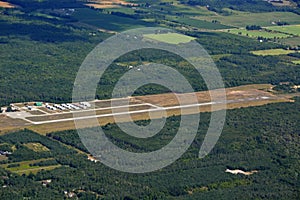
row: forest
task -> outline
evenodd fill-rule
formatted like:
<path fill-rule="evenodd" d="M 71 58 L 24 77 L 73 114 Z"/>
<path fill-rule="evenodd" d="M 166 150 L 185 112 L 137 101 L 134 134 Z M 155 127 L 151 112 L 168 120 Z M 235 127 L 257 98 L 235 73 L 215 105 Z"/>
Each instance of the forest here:
<path fill-rule="evenodd" d="M 155 15 L 156 24 L 134 20 L 128 16 L 119 16 L 112 12 L 82 8 L 83 1 L 68 0 L 64 1 L 35 1 L 31 4 L 23 0 L 11 0 L 10 2 L 23 6 L 19 9 L 2 9 L 0 25 L 1 30 L 0 39 L 1 62 L 0 67 L 0 107 L 16 102 L 40 101 L 49 102 L 70 102 L 74 80 L 78 69 L 86 56 L 95 46 L 110 36 L 111 33 L 100 31 L 95 26 L 99 25 L 103 28 L 115 27 L 115 30 L 124 30 L 138 26 L 163 25 L 168 25 L 165 19 L 160 17 L 161 12 L 167 12 L 168 16 L 177 15 L 165 7 L 160 11 L 157 2 L 150 11 L 139 17 L 151 16 Z M 179 32 L 194 37 L 207 51 L 213 58 L 223 77 L 226 88 L 245 84 L 266 83 L 277 84 L 281 82 L 290 82 L 296 85 L 299 84 L 299 67 L 284 56 L 255 56 L 250 51 L 278 48 L 290 48 L 286 45 L 282 45 L 271 41 L 262 43 L 258 40 L 224 32 L 199 31 L 194 29 L 178 30 Z M 206 86 L 185 61 L 170 54 L 152 50 L 148 51 L 133 52 L 118 60 L 117 62 L 141 64 L 145 61 L 150 61 L 170 65 L 177 69 L 186 76 L 196 91 L 206 90 Z M 109 98 L 112 89 L 118 78 L 129 69 L 118 66 L 116 61 L 104 75 L 104 79 L 100 80 L 98 89 L 95 97 L 101 99 Z M 167 90 L 156 85 L 148 85 L 135 92 L 139 95 L 167 92 Z M 169 18 L 174 21 L 190 24 L 204 23 L 204 21 L 181 18 Z M 205 22 L 207 26 L 225 26 L 215 23 Z M 146 10 L 147 4 L 141 3 L 140 11 Z M 254 4 L 262 8 L 266 2 Z M 243 1 L 243 5 L 253 4 L 251 2 Z M 234 4 L 233 2 L 221 1 L 225 4 Z M 206 1 L 196 1 L 202 3 Z"/>

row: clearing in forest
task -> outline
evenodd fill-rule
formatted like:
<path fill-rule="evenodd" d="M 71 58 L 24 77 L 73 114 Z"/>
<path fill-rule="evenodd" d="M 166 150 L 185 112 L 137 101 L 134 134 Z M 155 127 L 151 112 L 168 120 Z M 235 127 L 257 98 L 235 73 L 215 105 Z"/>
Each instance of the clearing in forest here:
<path fill-rule="evenodd" d="M 170 44 L 174 44 L 187 43 L 195 39 L 195 38 L 188 36 L 176 33 L 164 33 L 160 34 L 145 34 L 144 37 L 150 39 L 156 40 L 162 42 L 168 43 Z"/>
<path fill-rule="evenodd" d="M 293 50 L 277 49 L 267 49 L 269 50 L 264 50 L 252 51 L 250 52 L 254 54 L 255 55 L 259 55 L 264 56 L 273 55 L 271 56 L 276 55 L 286 55 L 288 54 L 298 52 Z"/>

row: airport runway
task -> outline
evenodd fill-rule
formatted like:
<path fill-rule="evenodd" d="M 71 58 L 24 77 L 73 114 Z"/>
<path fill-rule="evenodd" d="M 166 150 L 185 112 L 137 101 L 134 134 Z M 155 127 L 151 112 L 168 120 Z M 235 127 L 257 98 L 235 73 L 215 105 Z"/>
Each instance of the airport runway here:
<path fill-rule="evenodd" d="M 189 108 L 205 106 L 221 104 L 227 104 L 245 102 L 253 101 L 268 100 L 272 98 L 273 97 L 262 96 L 261 97 L 249 98 L 244 98 L 240 99 L 223 101 L 215 102 L 209 102 L 193 104 L 185 105 L 179 105 L 167 107 L 160 107 L 156 105 L 153 105 L 149 103 L 144 103 L 132 105 L 126 105 L 113 107 L 94 109 L 96 110 L 85 110 L 88 111 L 93 111 L 107 109 L 114 109 L 124 107 L 140 106 L 147 105 L 152 107 L 154 108 L 139 110 L 124 112 L 112 112 L 114 113 L 96 115 L 86 116 L 77 117 L 53 120 L 39 121 L 34 121 L 27 119 L 28 115 L 17 117 L 16 116 L 13 118 L 18 118 L 23 119 L 28 122 L 35 125 L 51 123 L 59 122 L 63 122 L 77 120 L 83 120 L 87 119 L 104 117 L 119 116 L 131 114 L 145 113 L 161 111 L 165 111 L 179 109 L 185 109 Z M 38 117 L 39 116 L 50 116 L 54 114 L 47 114 L 45 115 L 31 115 L 30 117 L 34 116 Z M 86 112 L 84 111 L 74 111 L 77 112 Z"/>

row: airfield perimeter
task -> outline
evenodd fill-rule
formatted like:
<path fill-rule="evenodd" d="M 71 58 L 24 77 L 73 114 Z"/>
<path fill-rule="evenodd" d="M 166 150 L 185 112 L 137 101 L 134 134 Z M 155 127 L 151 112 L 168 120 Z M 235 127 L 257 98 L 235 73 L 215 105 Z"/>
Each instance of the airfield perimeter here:
<path fill-rule="evenodd" d="M 132 120 L 145 120 L 150 118 L 149 115 L 150 111 L 153 118 L 159 118 L 166 116 L 192 114 L 203 112 L 209 112 L 221 109 L 226 104 L 227 109 L 264 105 L 265 104 L 283 102 L 291 102 L 290 96 L 280 95 L 276 95 L 271 91 L 272 85 L 268 84 L 255 84 L 236 87 L 226 89 L 226 95 L 227 101 L 217 102 L 212 102 L 208 91 L 198 92 L 195 93 L 199 102 L 190 102 L 189 94 L 179 94 L 187 99 L 180 106 L 176 97 L 173 93 L 160 94 L 156 95 L 138 96 L 130 97 L 122 99 L 106 100 L 96 100 L 90 103 L 94 106 L 90 108 L 75 111 L 48 110 L 45 106 L 37 107 L 33 106 L 33 110 L 28 110 L 24 103 L 15 103 L 14 106 L 18 107 L 21 111 L 0 114 L 0 133 L 4 133 L 13 130 L 26 128 L 37 132 L 41 134 L 64 130 L 75 129 L 73 114 L 75 112 L 81 116 L 75 119 L 79 119 L 87 120 L 96 117 L 100 125 L 104 125 L 110 123 L 114 123 L 116 119 L 119 122 L 125 122 L 130 120 L 127 115 L 130 114 Z M 213 103 L 215 107 L 215 110 L 210 109 Z M 114 101 L 113 107 L 110 106 L 112 101 Z M 129 101 L 129 107 L 125 102 Z M 33 105 L 33 102 L 26 104 Z M 117 119 L 113 118 L 117 115 Z"/>

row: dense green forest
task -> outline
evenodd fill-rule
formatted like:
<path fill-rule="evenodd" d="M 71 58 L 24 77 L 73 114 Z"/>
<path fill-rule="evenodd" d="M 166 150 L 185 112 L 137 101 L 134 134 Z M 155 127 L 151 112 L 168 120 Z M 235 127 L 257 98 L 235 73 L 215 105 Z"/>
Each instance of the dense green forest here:
<path fill-rule="evenodd" d="M 29 14 L 19 14 L 8 12 L 4 21 L 0 21 L 0 25 L 3 29 L 0 37 L 2 41 L 0 48 L 2 61 L 0 65 L 1 70 L 0 79 L 0 105 L 6 105 L 12 102 L 29 101 L 41 101 L 62 102 L 71 101 L 71 95 L 74 79 L 81 63 L 87 54 L 100 42 L 109 36 L 109 34 L 100 32 L 94 32 L 90 30 L 66 25 L 64 20 L 44 22 L 39 19 L 32 19 L 33 24 L 29 25 L 24 22 L 28 20 Z M 271 56 L 267 57 L 251 55 L 249 51 L 263 49 L 283 47 L 281 45 L 270 43 L 261 43 L 249 38 L 236 36 L 228 33 L 194 32 L 184 32 L 187 34 L 196 37 L 198 42 L 212 55 L 220 55 L 221 58 L 215 60 L 223 76 L 226 87 L 255 83 L 271 83 L 275 84 L 284 81 L 289 81 L 295 84 L 299 84 L 299 69 L 295 64 L 289 63 L 279 57 Z M 150 61 L 158 63 L 167 64 L 181 70 L 197 91 L 207 89 L 201 81 L 192 68 L 185 61 L 178 65 L 179 60 L 181 59 L 166 53 L 152 52 L 146 51 L 137 53 L 127 54 L 125 58 L 119 58 L 121 62 L 134 61 L 138 64 L 144 61 Z M 119 77 L 129 69 L 113 64 L 104 76 L 107 79 L 102 80 L 96 97 L 101 98 L 109 98 L 111 90 Z M 143 88 L 138 94 L 146 94 L 150 91 L 163 92 L 163 90 L 152 88 Z M 91 33 L 96 33 L 92 37 Z"/>
<path fill-rule="evenodd" d="M 129 174 L 116 171 L 109 168 L 100 163 L 95 163 L 88 160 L 86 156 L 77 153 L 61 144 L 61 142 L 85 151 L 84 147 L 80 141 L 76 131 L 70 131 L 50 133 L 47 138 L 27 130 L 8 134 L 0 137 L 0 141 L 11 145 L 17 143 L 17 149 L 9 157 L 8 161 L 2 161 L 2 163 L 33 159 L 54 157 L 55 163 L 59 163 L 62 167 L 49 171 L 44 171 L 26 176 L 19 176 L 4 170 L 0 168 L 2 177 L 0 184 L 8 186 L 0 190 L 0 196 L 6 199 L 15 199 L 23 197 L 30 197 L 34 199 L 55 199 L 64 197 L 64 191 L 73 192 L 80 199 L 115 199 L 237 199 L 298 199 L 300 194 L 299 169 L 300 132 L 299 121 L 300 98 L 293 103 L 283 103 L 273 104 L 252 108 L 237 109 L 228 111 L 224 130 L 217 144 L 211 153 L 203 159 L 197 159 L 198 152 L 208 125 L 210 113 L 202 113 L 198 133 L 195 140 L 189 149 L 181 158 L 171 165 L 159 171 L 143 174 Z M 111 124 L 103 127 L 110 140 L 124 149 L 139 152 L 143 151 L 148 152 L 159 148 L 169 142 L 174 136 L 180 121 L 180 117 L 170 117 L 161 132 L 149 140 L 133 138 L 125 134 L 115 125 Z M 38 141 L 51 150 L 48 154 L 38 153 L 34 154 L 22 144 Z M 241 169 L 246 171 L 257 170 L 258 172 L 249 176 L 228 174 L 224 171 L 228 169 Z M 45 187 L 41 186 L 40 180 L 52 179 L 52 182 Z M 24 157 L 20 158 L 17 153 L 22 150 Z"/>
<path fill-rule="evenodd" d="M 192 19 L 179 15 L 181 12 L 180 7 L 172 7 L 169 11 L 167 3 L 137 1 L 141 5 L 125 16 L 123 13 L 131 8 L 124 8 L 119 11 L 96 10 L 82 7 L 85 1 L 66 0 L 62 1 L 38 1 L 10 0 L 9 2 L 22 6 L 16 9 L 0 9 L 0 53 L 1 57 L 0 70 L 0 106 L 15 102 L 39 101 L 60 102 L 70 102 L 73 84 L 77 71 L 87 54 L 99 43 L 109 37 L 112 34 L 101 31 L 97 28 L 119 31 L 145 26 L 166 26 L 170 28 L 177 28 L 171 23 L 180 24 L 186 24 L 193 27 L 203 27 L 214 29 L 229 27 L 221 24 Z M 224 32 L 200 31 L 192 29 L 178 30 L 180 32 L 195 37 L 200 44 L 212 55 L 223 77 L 226 87 L 257 83 L 268 83 L 275 84 L 288 81 L 299 85 L 299 67 L 288 60 L 283 56 L 255 56 L 249 52 L 256 50 L 279 48 L 288 48 L 288 46 L 275 43 L 271 41 L 262 43 L 255 39 L 239 36 Z M 170 65 L 177 69 L 187 77 L 196 91 L 207 89 L 205 85 L 192 68 L 185 62 L 173 55 L 153 50 L 149 51 L 134 52 L 119 60 L 125 63 L 129 61 L 137 65 L 149 61 Z M 99 87 L 95 96 L 102 99 L 110 97 L 111 91 L 118 78 L 128 70 L 126 67 L 119 66 L 115 62 L 100 81 Z M 268 2 L 254 1 L 242 1 L 239 8 L 246 7 L 257 11 L 256 6 L 263 9 L 265 4 L 274 9 Z M 163 88 L 153 85 L 142 88 L 135 93 L 139 95 L 166 92 Z M 225 8 L 229 4 L 235 6 L 236 1 L 218 1 L 210 0 L 211 5 L 218 5 Z M 187 16 L 201 14 L 201 11 L 187 11 L 183 9 L 182 13 Z M 206 1 L 195 1 L 199 5 L 206 4 Z M 154 19 L 151 23 L 142 19 Z"/>

